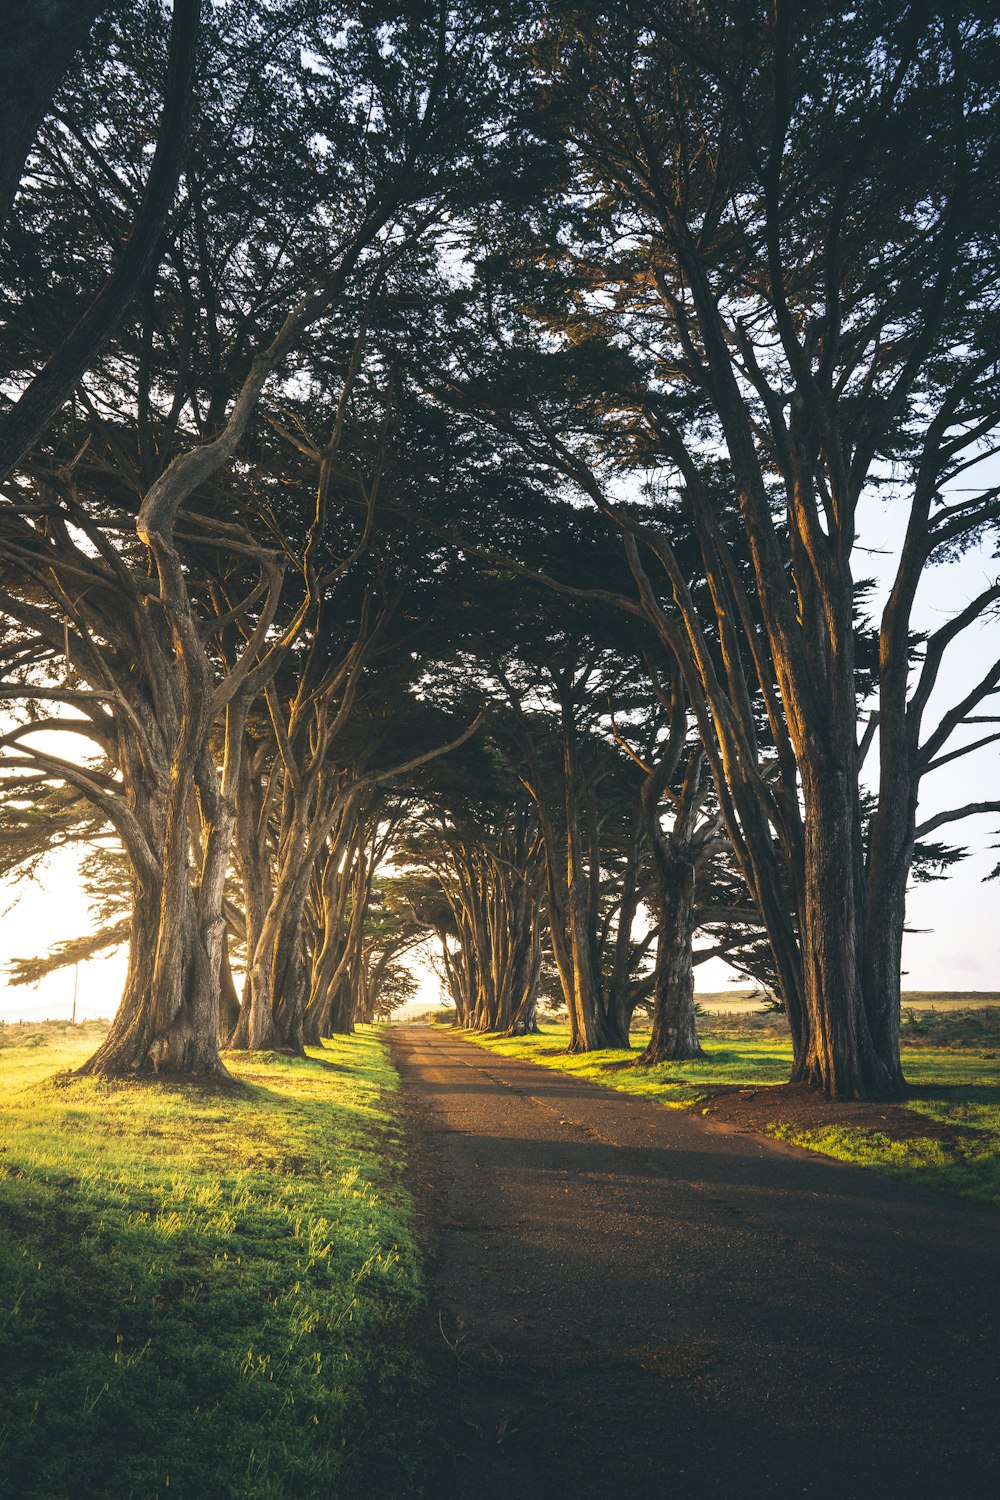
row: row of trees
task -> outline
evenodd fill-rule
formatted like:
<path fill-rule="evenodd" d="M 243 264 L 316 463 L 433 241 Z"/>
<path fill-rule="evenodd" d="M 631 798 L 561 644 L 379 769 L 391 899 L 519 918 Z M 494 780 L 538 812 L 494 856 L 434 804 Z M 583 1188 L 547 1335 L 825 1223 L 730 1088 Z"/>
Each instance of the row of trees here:
<path fill-rule="evenodd" d="M 791 1023 L 796 1077 L 839 1097 L 898 1092 L 900 957 L 908 879 L 954 853 L 919 841 L 956 818 L 1000 809 L 989 797 L 919 823 L 919 781 L 940 765 L 996 741 L 1000 661 L 988 657 L 976 685 L 928 721 L 949 651 L 1000 602 L 990 580 L 931 635 L 915 636 L 911 615 L 924 570 L 997 535 L 1000 490 L 977 482 L 1000 428 L 995 130 L 997 37 L 987 7 L 855 7 L 774 5 L 365 6 L 347 13 L 313 0 L 217 6 L 135 3 L 91 7 L 13 102 L 6 173 L 20 179 L 3 237 L 5 397 L 0 416 L 3 783 L 10 871 L 67 838 L 97 840 L 124 859 L 130 955 L 123 1004 L 90 1070 L 221 1072 L 220 1045 L 302 1047 L 405 989 L 400 955 L 431 931 L 463 1024 L 524 1029 L 547 978 L 567 1005 L 574 1049 L 625 1043 L 636 1005 L 653 1006 L 649 1061 L 692 1053 L 694 933 L 776 988 Z M 854 569 L 860 508 L 879 495 L 906 515 L 902 552 L 881 618 L 869 621 Z M 56 6 L 22 18 L 21 42 L 41 46 Z M 243 954 L 244 993 L 232 984 L 232 945 Z M 879 759 L 874 792 L 861 779 L 867 756 Z M 379 879 L 387 857 L 406 875 Z"/>

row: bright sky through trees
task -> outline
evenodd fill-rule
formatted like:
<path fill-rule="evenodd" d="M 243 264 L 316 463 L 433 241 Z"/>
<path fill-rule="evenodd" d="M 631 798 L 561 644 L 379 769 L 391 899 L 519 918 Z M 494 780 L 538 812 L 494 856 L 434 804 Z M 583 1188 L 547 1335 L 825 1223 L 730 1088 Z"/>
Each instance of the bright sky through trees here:
<path fill-rule="evenodd" d="M 995 819 L 984 817 L 963 824 L 962 835 L 970 856 L 953 868 L 947 879 L 912 886 L 908 906 L 909 932 L 904 943 L 904 989 L 1000 991 L 1000 924 L 997 920 L 1000 883 L 986 880 L 1000 857 Z M 9 986 L 6 971 L 10 960 L 46 951 L 54 943 L 86 932 L 91 920 L 76 882 L 77 855 L 71 849 L 51 858 L 37 881 L 3 884 L 0 933 L 0 1020 L 60 1018 L 70 1014 L 76 982 L 78 1018 L 108 1016 L 115 1009 L 125 972 L 124 951 L 99 957 L 80 965 L 78 979 L 72 969 L 62 970 L 31 986 Z M 917 624 L 929 629 L 957 610 L 995 572 L 996 564 L 985 549 L 927 571 L 918 597 Z M 926 778 L 922 792 L 921 818 L 943 809 L 993 796 L 1000 781 L 1000 758 L 995 744 Z M 936 692 L 940 709 L 978 679 L 990 658 L 997 627 L 994 619 L 969 636 Z M 892 507 L 874 499 L 863 520 L 862 543 L 869 551 L 871 577 L 886 577 L 899 540 Z M 698 966 L 695 979 L 699 992 L 716 992 L 739 978 L 721 958 Z M 441 984 L 427 964 L 412 960 L 422 985 L 415 1009 L 439 999 Z"/>
<path fill-rule="evenodd" d="M 902 1089 L 898 989 L 1000 986 L 988 877 L 997 855 L 998 365 L 995 96 L 996 31 L 979 5 L 953 21 L 865 0 L 846 29 L 836 8 L 619 7 L 365 12 L 353 25 L 326 7 L 176 4 L 110 11 L 83 47 L 75 41 L 25 113 L 1 286 L 6 344 L 2 458 L 5 863 L 38 889 L 9 895 L 0 962 L 70 960 L 34 998 L 6 994 L 2 1011 L 114 1012 L 118 962 L 57 953 L 73 937 L 100 946 L 132 933 L 121 1003 L 90 1070 L 112 1077 L 165 1069 L 223 1077 L 222 1048 L 302 1047 L 370 1018 L 383 982 L 401 1003 L 421 933 L 432 932 L 462 1025 L 531 1030 L 538 996 L 563 996 L 574 1052 L 624 1043 L 637 1005 L 654 1017 L 648 1062 L 697 1057 L 692 942 L 781 996 L 793 1040 L 793 1078 L 834 1098 L 894 1098 Z M 725 983 L 725 964 L 697 965 L 700 990 Z M 79 873 L 63 842 L 101 844 Z"/>

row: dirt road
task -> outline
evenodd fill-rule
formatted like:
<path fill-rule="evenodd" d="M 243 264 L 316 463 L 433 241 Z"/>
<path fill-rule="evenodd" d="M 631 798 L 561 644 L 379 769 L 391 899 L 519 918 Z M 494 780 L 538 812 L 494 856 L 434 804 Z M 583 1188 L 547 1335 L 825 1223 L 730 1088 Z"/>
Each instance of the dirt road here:
<path fill-rule="evenodd" d="M 411 1175 L 431 1250 L 431 1300 L 423 1331 L 448 1449 L 427 1486 L 432 1500 L 559 1500 L 809 1496 L 856 1500 L 994 1500 L 1000 1492 L 999 1216 L 952 1199 L 896 1186 L 885 1178 L 746 1135 L 543 1068 L 491 1055 L 457 1035 L 414 1026 L 392 1033 L 412 1142 Z"/>

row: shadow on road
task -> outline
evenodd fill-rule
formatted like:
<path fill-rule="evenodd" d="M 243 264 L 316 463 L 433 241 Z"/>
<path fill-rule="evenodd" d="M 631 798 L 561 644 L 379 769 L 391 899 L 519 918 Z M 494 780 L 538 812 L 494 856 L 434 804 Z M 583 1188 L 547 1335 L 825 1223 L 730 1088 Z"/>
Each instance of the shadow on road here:
<path fill-rule="evenodd" d="M 993 1498 L 1000 1490 L 996 1458 L 996 1215 L 749 1136 L 710 1127 L 700 1118 L 477 1049 L 458 1037 L 416 1029 L 395 1035 L 414 1156 L 413 1174 L 432 1248 L 431 1298 L 422 1340 L 440 1396 L 445 1448 L 427 1490 L 434 1500 L 629 1497 L 811 1496 L 842 1500 Z"/>

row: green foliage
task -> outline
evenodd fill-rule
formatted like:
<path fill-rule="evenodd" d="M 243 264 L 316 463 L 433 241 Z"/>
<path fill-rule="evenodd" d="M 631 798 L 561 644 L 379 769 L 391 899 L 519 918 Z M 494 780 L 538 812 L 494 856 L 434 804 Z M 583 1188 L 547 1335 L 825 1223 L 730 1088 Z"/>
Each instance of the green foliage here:
<path fill-rule="evenodd" d="M 984 1202 L 1000 1205 L 1000 1066 L 996 1044 L 996 1009 L 929 1021 L 925 1012 L 919 1022 L 939 1031 L 937 1044 L 922 1041 L 918 1049 L 904 1045 L 903 1064 L 906 1076 L 919 1092 L 906 1103 L 909 1112 L 935 1122 L 926 1132 L 902 1140 L 853 1124 L 803 1128 L 775 1123 L 767 1132 L 813 1151 Z M 671 1062 L 648 1068 L 629 1067 L 634 1052 L 611 1049 L 573 1055 L 566 1052 L 568 1028 L 544 1026 L 539 1036 L 500 1038 L 469 1033 L 470 1039 L 491 1050 L 584 1077 L 617 1090 L 650 1098 L 668 1107 L 705 1109 L 717 1088 L 734 1086 L 761 1089 L 787 1081 L 792 1056 L 786 1028 L 768 1017 L 731 1018 L 702 1029 L 703 1057 L 689 1062 Z M 966 1037 L 978 1031 L 981 1050 L 973 1054 Z M 944 1032 L 958 1033 L 953 1043 L 943 1041 Z M 993 1037 L 993 1045 L 982 1050 L 982 1040 Z"/>
<path fill-rule="evenodd" d="M 130 920 L 125 918 L 109 926 L 96 929 L 87 934 L 56 943 L 47 953 L 30 957 L 12 959 L 7 967 L 7 983 L 12 987 L 35 984 L 49 975 L 77 963 L 86 961 L 110 949 L 118 948 L 129 940 Z"/>
<path fill-rule="evenodd" d="M 42 1035 L 43 1047 L 5 1046 L 0 1053 L 0 1102 L 5 1118 L 0 1194 L 0 1468 L 19 1494 L 62 1500 L 107 1497 L 255 1497 L 404 1496 L 415 1489 L 412 1464 L 422 1423 L 417 1362 L 402 1348 L 405 1323 L 420 1294 L 418 1253 L 412 1236 L 408 1201 L 388 1160 L 399 1161 L 398 1130 L 383 1098 L 396 1079 L 375 1034 L 366 1029 L 313 1051 L 307 1061 L 239 1053 L 227 1059 L 239 1082 L 216 1090 L 164 1081 L 114 1084 L 65 1076 L 38 1082 L 39 1069 L 83 1061 L 94 1041 L 65 1031 Z"/>
<path fill-rule="evenodd" d="M 400 963 L 389 963 L 384 970 L 374 1001 L 374 1011 L 376 1019 L 387 1022 L 397 1010 L 416 997 L 419 991 L 419 984 L 412 972 Z"/>
<path fill-rule="evenodd" d="M 103 831 L 104 818 L 73 790 L 48 784 L 43 778 L 22 774 L 0 783 L 0 878 L 15 882 L 33 879 L 49 854 L 65 845 L 95 838 Z M 37 705 L 29 699 L 21 709 L 22 723 L 29 725 L 38 719 Z"/>
<path fill-rule="evenodd" d="M 908 1048 L 925 1047 L 963 1047 L 988 1048 L 996 1055 L 1000 1055 L 1000 1006 L 988 1005 L 975 1009 L 930 1009 L 904 1008 L 901 1020 L 901 1032 L 904 1043 Z"/>
<path fill-rule="evenodd" d="M 130 930 L 130 893 L 127 860 L 117 840 L 108 843 L 103 818 L 74 793 L 58 788 L 49 788 L 33 806 L 16 797 L 18 785 L 29 786 L 29 781 L 15 782 L 0 787 L 4 804 L 3 827 L 0 837 L 0 873 L 22 880 L 35 877 L 48 854 L 64 845 L 91 845 L 80 861 L 78 877 L 95 922 L 92 930 L 56 943 L 45 953 L 13 958 L 7 966 L 7 983 L 12 987 L 37 984 L 42 978 L 128 943 Z M 100 835 L 102 842 L 92 842 Z"/>

